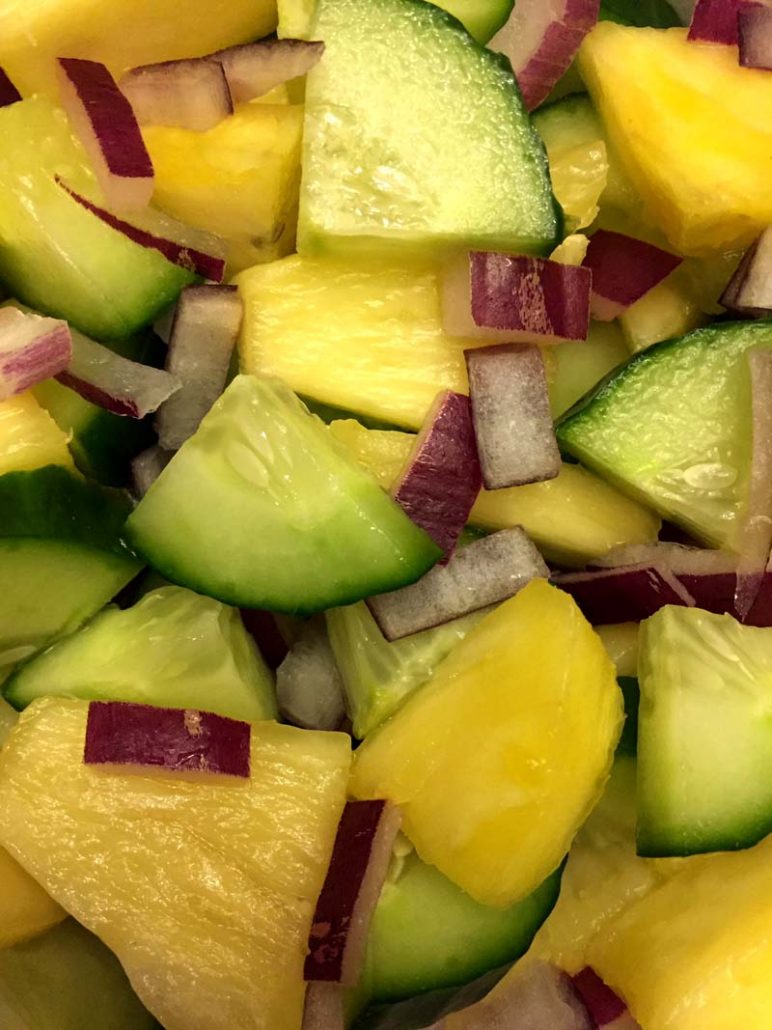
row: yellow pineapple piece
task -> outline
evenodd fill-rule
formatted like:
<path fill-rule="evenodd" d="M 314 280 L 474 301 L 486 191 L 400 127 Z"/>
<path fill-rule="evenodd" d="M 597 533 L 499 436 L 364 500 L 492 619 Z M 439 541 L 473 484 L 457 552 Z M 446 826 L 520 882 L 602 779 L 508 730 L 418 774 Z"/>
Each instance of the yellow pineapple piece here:
<path fill-rule="evenodd" d="M 618 320 L 630 351 L 636 353 L 656 343 L 681 336 L 705 324 L 707 320 L 696 298 L 686 269 L 682 266 L 621 314 Z"/>
<path fill-rule="evenodd" d="M 116 74 L 138 65 L 177 58 L 197 56 L 237 43 L 250 41 L 271 32 L 276 27 L 276 0 L 186 0 L 183 7 L 175 0 L 8 0 L 0 8 L 0 64 L 25 96 L 42 91 L 57 100 L 59 93 L 56 78 L 56 59 L 60 56 L 87 58 L 103 62 Z"/>
<path fill-rule="evenodd" d="M 355 798 L 388 798 L 403 806 L 404 830 L 423 860 L 431 863 L 479 902 L 504 907 L 527 895 L 560 863 L 577 831 L 596 802 L 607 776 L 622 723 L 622 703 L 612 664 L 598 638 L 568 595 L 538 579 L 486 617 L 454 650 L 425 685 L 356 751 L 351 787 Z"/>
<path fill-rule="evenodd" d="M 772 1010 L 772 866 L 772 837 L 753 848 L 736 853 L 725 853 L 691 858 L 675 875 L 616 917 L 593 942 L 588 957 L 595 970 L 626 1000 L 635 1018 L 648 1030 L 734 1030 L 743 1026 L 760 1030 L 769 1026 Z"/>
<path fill-rule="evenodd" d="M 772 192 L 769 188 L 769 172 L 772 155 L 772 79 L 767 72 L 739 67 L 736 47 L 687 42 L 685 29 L 632 28 L 602 21 L 585 40 L 579 55 L 579 69 L 604 123 L 610 141 L 646 207 L 649 220 L 662 229 L 671 245 L 689 255 L 747 245 L 772 221 Z"/>
<path fill-rule="evenodd" d="M 29 391 L 0 402 L 0 475 L 8 472 L 29 471 L 51 464 L 73 467 L 73 462 L 68 447 L 68 437 Z"/>
<path fill-rule="evenodd" d="M 549 559 L 571 566 L 580 566 L 605 554 L 614 547 L 627 543 L 651 543 L 655 541 L 661 524 L 658 516 L 622 494 L 603 480 L 578 465 L 563 464 L 557 478 L 546 482 L 494 491 L 482 490 L 469 518 L 472 524 L 491 531 L 521 525 Z M 414 441 L 413 434 L 396 431 L 367 429 L 355 420 L 337 420 L 331 424 L 330 431 L 353 452 L 359 461 L 375 475 L 385 489 L 390 487 L 406 462 Z"/>
<path fill-rule="evenodd" d="M 298 1030 L 304 1001 L 303 964 L 315 903 L 325 875 L 345 798 L 350 762 L 350 739 L 344 734 L 308 732 L 270 722 L 252 724 L 251 777 L 243 782 L 215 778 L 206 782 L 143 771 L 96 770 L 82 762 L 88 702 L 47 698 L 35 702 L 25 711 L 0 756 L 0 843 L 71 913 L 116 953 L 140 998 L 167 1030 Z"/>
<path fill-rule="evenodd" d="M 155 171 L 154 203 L 174 217 L 223 237 L 228 243 L 228 274 L 234 274 L 257 263 L 275 260 L 293 250 L 299 182 L 303 116 L 302 108 L 284 103 L 256 103 L 240 105 L 234 113 L 206 133 L 177 128 L 148 127 L 143 134 Z"/>

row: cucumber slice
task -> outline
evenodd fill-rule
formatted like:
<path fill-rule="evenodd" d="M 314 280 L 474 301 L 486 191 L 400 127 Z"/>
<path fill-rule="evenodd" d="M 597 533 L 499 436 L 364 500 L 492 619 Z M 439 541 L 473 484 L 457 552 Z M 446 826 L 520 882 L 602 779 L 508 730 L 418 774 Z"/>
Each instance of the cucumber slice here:
<path fill-rule="evenodd" d="M 750 468 L 751 431 L 750 420 L 750 377 L 744 354 L 752 347 L 772 347 L 772 322 L 747 322 L 718 324 L 654 346 L 638 354 L 563 418 L 556 429 L 561 448 L 711 546 L 734 547 L 746 500 Z"/>
<path fill-rule="evenodd" d="M 127 521 L 129 536 L 141 554 L 170 580 L 237 606 L 305 614 L 348 603 L 416 581 L 438 560 L 439 549 L 357 463 L 282 382 L 241 374 L 233 381 L 193 436 L 184 444 Z"/>
<path fill-rule="evenodd" d="M 638 853 L 646 856 L 682 855 L 750 847 L 772 831 L 772 631 L 739 625 L 732 617 L 668 605 L 642 624 L 639 675 L 641 693 L 638 739 Z"/>
<path fill-rule="evenodd" d="M 509 61 L 476 44 L 458 22 L 434 6 L 415 0 L 319 0 L 311 35 L 325 41 L 325 59 L 308 75 L 303 168 L 298 235 L 300 253 L 440 256 L 464 248 L 548 254 L 560 236 L 560 212 L 553 197 L 543 148 L 524 108 Z"/>
<path fill-rule="evenodd" d="M 174 300 L 183 286 L 193 281 L 193 274 L 168 262 L 159 253 L 136 244 L 80 206 L 54 181 L 57 173 L 72 186 L 88 192 L 93 180 L 85 154 L 70 132 L 65 115 L 41 95 L 0 109 L 0 137 L 14 142 L 0 153 L 0 277 L 17 297 L 34 308 L 65 319 L 96 339 L 114 339 L 128 336 L 150 321 Z"/>
<path fill-rule="evenodd" d="M 665 0 L 601 0 L 600 13 L 601 20 L 613 21 L 619 24 L 641 27 L 668 28 L 682 25 L 682 23 L 672 6 Z"/>
<path fill-rule="evenodd" d="M 200 709 L 249 723 L 277 717 L 273 678 L 235 610 L 173 585 L 153 591 L 128 610 L 109 609 L 96 616 L 84 629 L 58 642 L 23 666 L 5 683 L 4 696 L 20 710 L 42 695 L 134 702 L 161 706 Z"/>
<path fill-rule="evenodd" d="M 356 738 L 363 739 L 394 713 L 403 701 L 420 686 L 428 681 L 439 664 L 479 621 L 486 615 L 487 611 L 476 612 L 443 625 L 390 643 L 383 636 L 366 604 L 362 602 L 355 605 L 329 610 L 326 615 L 329 638 L 346 692 L 347 708 Z"/>

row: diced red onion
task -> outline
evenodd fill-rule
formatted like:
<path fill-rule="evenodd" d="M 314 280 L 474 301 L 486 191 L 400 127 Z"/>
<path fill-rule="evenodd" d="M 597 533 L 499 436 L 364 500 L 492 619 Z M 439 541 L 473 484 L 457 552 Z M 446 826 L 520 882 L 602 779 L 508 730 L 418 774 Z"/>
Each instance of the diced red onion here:
<path fill-rule="evenodd" d="M 689 40 L 710 42 L 735 46 L 738 42 L 738 18 L 741 12 L 761 5 L 745 0 L 698 0 L 694 9 L 688 35 Z"/>
<path fill-rule="evenodd" d="M 157 767 L 176 773 L 205 773 L 247 778 L 250 774 L 250 724 L 210 713 L 187 709 L 173 709 L 121 702 L 91 702 L 89 707 L 83 761 L 90 765 Z"/>
<path fill-rule="evenodd" d="M 553 577 L 554 584 L 571 595 L 587 619 L 595 626 L 622 621 L 643 621 L 667 604 L 693 607 L 695 601 L 677 577 L 667 568 L 646 563 L 577 573 L 560 573 Z"/>
<path fill-rule="evenodd" d="M 124 210 L 142 209 L 150 203 L 154 188 L 153 167 L 132 107 L 105 66 L 99 62 L 61 57 L 57 62 L 61 102 L 74 131 L 81 141 L 90 159 L 108 206 Z"/>
<path fill-rule="evenodd" d="M 760 6 L 746 6 L 738 12 L 738 33 L 740 66 L 772 71 L 772 8 Z"/>
<path fill-rule="evenodd" d="M 69 187 L 58 175 L 55 180 L 75 201 L 106 224 L 139 245 L 157 251 L 170 262 L 217 283 L 223 280 L 225 268 L 225 247 L 221 240 L 211 234 L 188 227 L 151 209 L 146 217 L 133 216 L 133 222 L 129 223 L 95 204 Z M 159 230 L 163 230 L 167 235 L 159 235 Z"/>
<path fill-rule="evenodd" d="M 246 630 L 252 637 L 261 654 L 270 668 L 275 671 L 289 654 L 289 646 L 284 637 L 273 613 L 259 609 L 241 609 L 240 613 Z"/>
<path fill-rule="evenodd" d="M 729 310 L 755 317 L 764 317 L 772 313 L 772 226 L 763 232 L 759 238 L 747 251 L 720 299 L 720 303 Z"/>
<path fill-rule="evenodd" d="M 482 482 L 469 398 L 447 390 L 438 396 L 416 440 L 406 467 L 392 488 L 394 498 L 414 522 L 427 532 L 447 556 L 452 552 L 469 516 L 482 486 Z"/>
<path fill-rule="evenodd" d="M 120 88 L 130 102 L 141 125 L 175 126 L 195 131 L 208 131 L 233 112 L 233 103 L 225 71 L 220 61 L 207 58 L 194 58 L 158 63 L 137 67 L 124 74 L 119 83 Z"/>
<path fill-rule="evenodd" d="M 72 357 L 65 370 L 57 374 L 58 381 L 74 390 L 87 400 L 115 414 L 136 418 L 141 418 L 154 411 L 181 386 L 179 381 L 167 372 L 128 359 L 78 333 L 72 333 Z"/>
<path fill-rule="evenodd" d="M 589 325 L 591 274 L 589 269 L 536 258 L 489 252 L 474 251 L 460 256 L 445 269 L 442 285 L 443 326 L 448 335 L 487 339 L 492 342 L 553 343 L 586 339 Z"/>
<path fill-rule="evenodd" d="M 155 424 L 161 447 L 167 450 L 176 450 L 192 435 L 225 387 L 231 359 L 243 316 L 243 306 L 236 286 L 194 285 L 184 288 L 179 297 L 169 340 L 166 368 L 182 385 L 159 409 Z"/>
<path fill-rule="evenodd" d="M 304 971 L 305 979 L 354 986 L 358 983 L 362 969 L 370 921 L 385 880 L 401 818 L 400 810 L 386 800 L 348 802 L 342 814 L 326 879 L 318 900 L 311 929 Z"/>
<path fill-rule="evenodd" d="M 62 372 L 67 367 L 72 355 L 72 338 L 67 322 L 23 312 L 10 306 L 0 309 L 0 402 Z"/>
<path fill-rule="evenodd" d="M 7 74 L 4 69 L 0 68 L 0 107 L 10 106 L 23 98 Z"/>
<path fill-rule="evenodd" d="M 447 565 L 435 567 L 414 585 L 368 599 L 368 605 L 386 640 L 393 641 L 436 626 L 503 601 L 514 595 L 534 578 L 548 577 L 549 572 L 539 552 L 521 528 L 514 527 L 484 537 L 457 551 Z"/>
<path fill-rule="evenodd" d="M 601 979 L 590 967 L 586 967 L 572 978 L 574 987 L 587 1008 L 596 1028 L 602 1028 L 610 1025 L 627 1011 L 627 1006 Z"/>
<path fill-rule="evenodd" d="M 682 262 L 681 258 L 643 241 L 618 233 L 600 229 L 592 235 L 583 265 L 592 271 L 591 313 L 593 318 L 600 321 L 612 321 L 671 274 Z"/>
<path fill-rule="evenodd" d="M 488 44 L 490 49 L 503 53 L 509 58 L 518 81 L 526 107 L 531 111 L 542 103 L 571 64 L 584 38 L 598 21 L 600 0 L 518 0 L 508 21 Z"/>
<path fill-rule="evenodd" d="M 224 70 L 234 103 L 238 104 L 263 95 L 283 83 L 307 74 L 320 60 L 324 51 L 324 42 L 285 38 L 281 39 L 269 39 L 232 47 L 215 52 L 210 57 L 220 62 Z"/>
<path fill-rule="evenodd" d="M 133 458 L 130 464 L 133 490 L 136 497 L 140 498 L 144 496 L 172 458 L 174 454 L 164 450 L 159 446 L 155 445 L 148 448 Z"/>
<path fill-rule="evenodd" d="M 560 471 L 561 461 L 551 413 L 543 358 L 538 346 L 511 344 L 469 350 L 465 352 L 475 433 L 484 483 L 489 491 L 554 479 Z"/>
<path fill-rule="evenodd" d="M 308 982 L 306 989 L 302 1030 L 346 1030 L 345 1005 L 345 990 L 340 984 L 322 982 Z"/>
<path fill-rule="evenodd" d="M 286 721 L 305 729 L 332 730 L 339 728 L 345 716 L 344 691 L 342 680 L 329 641 L 323 617 L 310 621 L 304 628 L 299 640 L 292 645 L 288 653 L 277 669 L 276 686 L 279 709 Z"/>

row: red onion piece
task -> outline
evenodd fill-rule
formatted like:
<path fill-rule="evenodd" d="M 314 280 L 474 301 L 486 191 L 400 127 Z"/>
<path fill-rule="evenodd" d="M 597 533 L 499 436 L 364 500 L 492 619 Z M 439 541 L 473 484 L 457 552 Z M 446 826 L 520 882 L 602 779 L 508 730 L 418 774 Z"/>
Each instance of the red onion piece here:
<path fill-rule="evenodd" d="M 14 307 L 0 308 L 0 402 L 62 372 L 70 362 L 72 353 L 72 337 L 66 322 L 29 313 L 24 313 Z"/>
<path fill-rule="evenodd" d="M 504 53 L 510 60 L 528 110 L 536 108 L 547 98 L 553 87 L 568 69 L 586 35 L 598 21 L 600 0 L 518 0 L 508 21 L 489 43 L 489 49 Z"/>
<path fill-rule="evenodd" d="M 640 622 L 667 604 L 694 607 L 695 601 L 677 577 L 667 568 L 646 563 L 577 573 L 561 573 L 553 577 L 554 584 L 571 595 L 587 619 L 594 625 L 602 625 L 614 622 L 627 621 Z"/>
<path fill-rule="evenodd" d="M 128 359 L 78 333 L 72 333 L 72 357 L 65 370 L 57 374 L 58 381 L 74 390 L 87 400 L 115 414 L 136 418 L 141 418 L 154 411 L 180 387 L 178 380 L 166 372 Z"/>
<path fill-rule="evenodd" d="M 572 978 L 575 989 L 586 1006 L 595 1026 L 600 1028 L 610 1025 L 627 1011 L 627 1006 L 601 979 L 591 967 L 586 967 Z"/>
<path fill-rule="evenodd" d="M 542 354 L 537 346 L 510 344 L 469 350 L 465 352 L 475 433 L 484 483 L 487 489 L 493 490 L 554 479 L 558 474 L 561 466 L 560 455 L 554 431 Z"/>
<path fill-rule="evenodd" d="M 448 335 L 487 339 L 492 342 L 551 343 L 586 339 L 589 326 L 591 275 L 589 269 L 541 259 L 500 253 L 474 251 L 458 258 L 446 268 L 442 285 L 443 326 Z"/>
<path fill-rule="evenodd" d="M 140 124 L 151 126 L 175 126 L 195 131 L 208 131 L 233 112 L 233 103 L 224 68 L 219 61 L 208 58 L 194 58 L 158 63 L 137 67 L 124 74 L 119 83 L 120 88 L 131 104 Z"/>
<path fill-rule="evenodd" d="M 281 39 L 267 39 L 232 47 L 215 52 L 210 57 L 220 62 L 224 70 L 234 103 L 238 104 L 263 95 L 283 83 L 307 74 L 320 60 L 324 51 L 324 42 L 285 38 Z"/>
<path fill-rule="evenodd" d="M 0 68 L 0 107 L 9 106 L 21 100 L 21 95 L 7 74 L 4 69 Z"/>
<path fill-rule="evenodd" d="M 269 667 L 275 671 L 289 654 L 289 645 L 282 632 L 273 613 L 259 609 L 240 609 L 243 625 L 252 638 Z"/>
<path fill-rule="evenodd" d="M 236 286 L 194 285 L 183 289 L 178 300 L 169 340 L 166 368 L 182 385 L 159 409 L 155 424 L 160 446 L 167 450 L 176 450 L 194 433 L 225 387 L 231 359 L 243 316 L 243 306 Z"/>
<path fill-rule="evenodd" d="M 304 973 L 306 981 L 321 981 L 355 987 L 361 974 L 369 925 L 385 880 L 401 818 L 400 809 L 383 800 L 348 802 L 342 814 L 326 879 L 318 900 L 310 934 Z"/>
<path fill-rule="evenodd" d="M 153 166 L 131 105 L 121 91 L 108 69 L 101 63 L 83 59 L 60 58 L 57 63 L 61 101 L 74 132 L 82 142 L 97 176 L 108 206 L 126 210 L 142 209 L 150 203 L 154 188 Z"/>
<path fill-rule="evenodd" d="M 612 321 L 671 274 L 682 262 L 681 258 L 650 244 L 619 233 L 599 229 L 591 237 L 584 265 L 592 271 L 591 313 L 593 318 L 600 321 Z"/>
<path fill-rule="evenodd" d="M 738 42 L 738 18 L 741 12 L 761 5 L 745 0 L 698 0 L 693 13 L 688 35 L 690 41 L 704 41 L 735 46 Z"/>
<path fill-rule="evenodd" d="M 435 567 L 414 585 L 368 599 L 368 605 L 386 640 L 393 641 L 436 626 L 503 601 L 514 595 L 534 578 L 548 578 L 549 572 L 539 552 L 521 528 L 515 527 L 483 537 L 457 551 L 447 565 Z"/>
<path fill-rule="evenodd" d="M 211 234 L 192 229 L 151 209 L 149 215 L 142 219 L 133 215 L 133 223 L 129 223 L 100 207 L 68 186 L 58 175 L 56 181 L 75 201 L 102 221 L 140 246 L 156 250 L 169 261 L 214 282 L 222 281 L 225 269 L 224 246 L 220 240 Z M 159 229 L 169 235 L 159 235 Z"/>
<path fill-rule="evenodd" d="M 136 497 L 140 498 L 144 496 L 172 458 L 174 453 L 163 450 L 160 446 L 155 445 L 148 448 L 133 458 L 130 464 L 133 492 Z"/>
<path fill-rule="evenodd" d="M 738 33 L 740 66 L 772 71 L 772 8 L 759 5 L 743 7 L 738 14 Z"/>
<path fill-rule="evenodd" d="M 391 490 L 394 498 L 413 521 L 427 532 L 447 556 L 453 551 L 482 486 L 482 482 L 469 398 L 447 390 L 438 396 L 417 438 L 406 467 Z"/>
<path fill-rule="evenodd" d="M 291 647 L 288 653 L 277 669 L 276 686 L 279 709 L 286 721 L 305 729 L 334 730 L 339 728 L 345 716 L 344 691 L 342 680 L 329 642 L 324 617 L 306 623 L 299 639 Z"/>
<path fill-rule="evenodd" d="M 90 765 L 157 767 L 178 773 L 196 772 L 248 778 L 250 774 L 250 724 L 210 713 L 186 709 L 172 709 L 121 702 L 92 702 L 89 706 L 83 762 Z"/>
<path fill-rule="evenodd" d="M 772 313 L 772 226 L 763 232 L 759 238 L 747 251 L 721 297 L 719 302 L 726 308 L 741 314 L 757 317 L 764 317 Z"/>
<path fill-rule="evenodd" d="M 302 1030 L 346 1030 L 345 1003 L 345 990 L 340 984 L 321 982 L 308 982 L 306 990 Z"/>

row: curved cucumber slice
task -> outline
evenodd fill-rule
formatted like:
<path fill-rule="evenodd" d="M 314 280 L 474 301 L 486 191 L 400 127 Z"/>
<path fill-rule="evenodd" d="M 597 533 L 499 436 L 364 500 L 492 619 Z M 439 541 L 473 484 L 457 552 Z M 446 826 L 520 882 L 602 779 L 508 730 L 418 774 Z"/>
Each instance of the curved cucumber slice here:
<path fill-rule="evenodd" d="M 428 536 L 418 528 L 281 381 L 242 375 L 234 380 L 204 420 L 196 434 L 185 443 L 127 521 L 128 535 L 139 551 L 167 578 L 234 605 L 293 613 L 309 613 L 352 602 L 415 581 L 435 563 L 440 553 Z"/>
<path fill-rule="evenodd" d="M 477 44 L 455 20 L 434 6 L 414 0 L 319 0 L 311 35 L 325 41 L 325 58 L 308 76 L 298 244 L 301 253 L 419 254 L 431 258 L 463 248 L 549 254 L 559 239 L 561 216 L 552 194 L 544 149 L 524 108 L 509 61 Z"/>
<path fill-rule="evenodd" d="M 772 347 L 772 322 L 720 323 L 654 346 L 638 354 L 563 418 L 556 429 L 561 448 L 710 545 L 733 547 L 747 497 L 751 448 L 750 377 L 744 354 L 753 347 Z"/>
<path fill-rule="evenodd" d="M 40 696 L 59 696 L 131 702 L 198 709 L 249 722 L 277 717 L 272 676 L 242 624 L 238 611 L 179 587 L 165 587 L 149 593 L 129 610 L 110 609 L 98 615 L 84 629 L 56 643 L 20 669 L 8 680 L 3 694 L 16 708 L 23 708 Z"/>
<path fill-rule="evenodd" d="M 739 624 L 730 616 L 668 606 L 642 624 L 639 669 L 641 696 L 638 736 L 638 853 L 649 856 L 690 854 L 750 847 L 772 831 L 772 632 Z"/>

